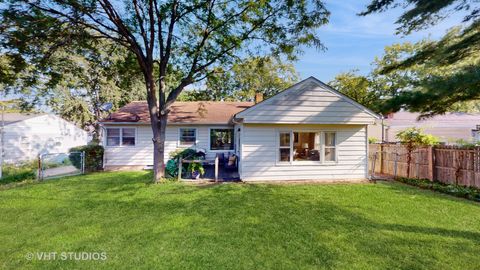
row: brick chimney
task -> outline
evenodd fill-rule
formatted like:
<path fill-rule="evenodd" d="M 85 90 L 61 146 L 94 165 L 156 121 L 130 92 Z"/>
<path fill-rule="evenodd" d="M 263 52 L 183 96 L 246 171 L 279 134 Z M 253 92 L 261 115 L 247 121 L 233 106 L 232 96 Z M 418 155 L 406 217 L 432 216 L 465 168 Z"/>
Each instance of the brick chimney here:
<path fill-rule="evenodd" d="M 256 92 L 255 95 L 255 104 L 262 102 L 264 98 L 263 97 L 263 93 Z"/>

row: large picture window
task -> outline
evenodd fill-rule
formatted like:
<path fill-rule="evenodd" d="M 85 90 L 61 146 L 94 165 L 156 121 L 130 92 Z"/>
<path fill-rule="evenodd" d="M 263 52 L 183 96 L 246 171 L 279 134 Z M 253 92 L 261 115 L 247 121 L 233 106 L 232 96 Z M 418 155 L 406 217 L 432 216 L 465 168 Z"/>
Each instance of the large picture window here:
<path fill-rule="evenodd" d="M 296 162 L 294 163 L 311 162 L 336 162 L 336 136 L 335 132 L 295 131 L 280 131 L 278 134 L 278 161 L 282 163 L 289 163 Z"/>
<path fill-rule="evenodd" d="M 233 150 L 234 148 L 234 130 L 232 129 L 210 129 L 210 150 Z"/>
<path fill-rule="evenodd" d="M 196 142 L 196 129 L 194 128 L 180 128 L 179 131 L 179 146 L 191 146 L 195 144 Z"/>
<path fill-rule="evenodd" d="M 135 128 L 107 128 L 106 131 L 106 145 L 109 146 L 135 146 L 136 142 L 136 132 Z"/>
<path fill-rule="evenodd" d="M 320 161 L 320 133 L 310 132 L 293 132 L 295 137 L 299 139 L 293 144 L 293 161 Z"/>

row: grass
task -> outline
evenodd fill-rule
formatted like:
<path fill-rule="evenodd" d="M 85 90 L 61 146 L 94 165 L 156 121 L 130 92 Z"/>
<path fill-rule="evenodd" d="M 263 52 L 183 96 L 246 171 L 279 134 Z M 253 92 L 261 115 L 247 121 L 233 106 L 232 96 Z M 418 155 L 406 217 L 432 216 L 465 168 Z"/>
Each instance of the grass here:
<path fill-rule="evenodd" d="M 100 173 L 48 181 L 0 190 L 0 269 L 76 268 L 85 269 L 292 269 L 477 269 L 480 265 L 480 204 L 407 186 L 399 183 L 303 185 L 227 184 L 199 186 L 178 183 L 148 184 L 150 175 L 142 172 L 134 173 L 117 172 L 113 173 Z M 27 252 L 106 252 L 108 258 L 103 261 L 49 260 L 25 259 Z"/>
<path fill-rule="evenodd" d="M 38 167 L 36 161 L 28 161 L 30 162 L 25 162 L 18 164 L 5 164 L 2 169 L 3 169 L 3 174 L 0 180 L 0 186 L 6 184 L 28 180 L 36 179 L 36 174 Z"/>

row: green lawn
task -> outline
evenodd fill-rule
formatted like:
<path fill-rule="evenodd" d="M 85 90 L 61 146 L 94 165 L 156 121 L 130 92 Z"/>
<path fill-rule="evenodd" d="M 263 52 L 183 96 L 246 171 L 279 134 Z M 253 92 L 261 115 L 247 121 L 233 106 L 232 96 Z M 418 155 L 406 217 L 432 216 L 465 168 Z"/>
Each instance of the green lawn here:
<path fill-rule="evenodd" d="M 139 268 L 148 269 L 346 269 L 480 269 L 480 204 L 394 183 L 361 184 L 298 185 L 230 184 L 199 186 L 177 183 L 148 185 L 149 175 L 143 172 L 133 173 L 103 173 L 53 180 L 6 189 L 0 187 L 0 269 L 40 268 L 127 269 Z M 105 252 L 108 258 L 103 261 L 50 260 L 26 259 L 28 252 Z"/>

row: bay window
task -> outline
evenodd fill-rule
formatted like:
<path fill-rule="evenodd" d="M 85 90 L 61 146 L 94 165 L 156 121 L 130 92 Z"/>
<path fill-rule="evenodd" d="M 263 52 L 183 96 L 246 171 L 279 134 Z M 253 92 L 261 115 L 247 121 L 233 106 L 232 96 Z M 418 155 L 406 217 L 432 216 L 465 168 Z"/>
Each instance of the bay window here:
<path fill-rule="evenodd" d="M 310 131 L 280 131 L 278 134 L 278 156 L 277 161 L 281 163 L 303 163 L 305 164 L 314 162 L 317 163 L 321 163 L 336 162 L 336 132 Z"/>

